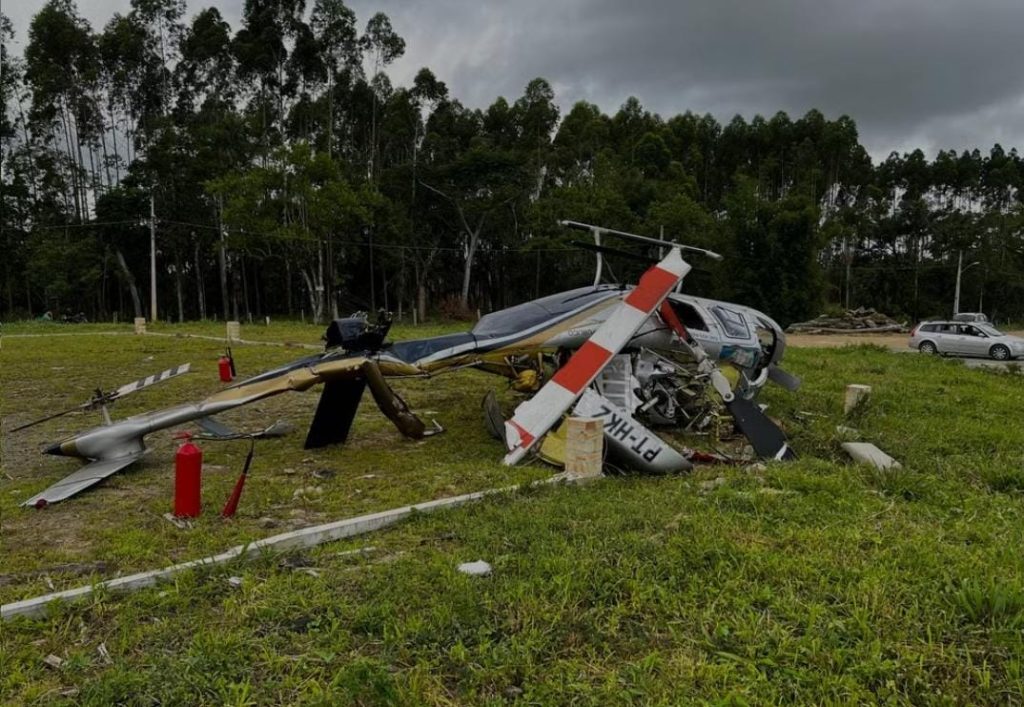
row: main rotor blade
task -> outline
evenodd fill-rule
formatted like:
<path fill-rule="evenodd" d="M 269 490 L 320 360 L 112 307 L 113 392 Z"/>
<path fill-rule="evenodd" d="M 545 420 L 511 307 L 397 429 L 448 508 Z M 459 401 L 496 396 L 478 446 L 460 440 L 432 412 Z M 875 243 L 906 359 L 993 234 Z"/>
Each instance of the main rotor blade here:
<path fill-rule="evenodd" d="M 154 384 L 188 372 L 190 368 L 190 362 L 180 366 L 170 369 L 161 372 L 122 386 L 110 394 L 102 394 L 98 391 L 89 401 L 12 428 L 9 432 L 16 432 L 76 411 L 88 409 L 111 402 L 130 393 L 137 391 Z"/>
<path fill-rule="evenodd" d="M 187 363 L 161 372 L 122 386 L 107 396 L 105 396 L 105 401 L 112 401 L 131 393 L 136 392 L 152 385 L 189 372 L 191 363 Z"/>
<path fill-rule="evenodd" d="M 92 401 L 69 408 L 29 422 L 10 429 L 9 432 L 13 433 L 36 425 L 76 411 L 86 409 L 92 405 Z"/>
<path fill-rule="evenodd" d="M 579 222 L 570 220 L 561 220 L 557 222 L 562 226 L 578 230 L 587 231 L 595 234 L 608 235 L 664 247 L 673 247 L 692 252 L 700 253 L 715 260 L 722 260 L 723 256 L 715 252 L 705 249 L 679 243 L 675 241 L 658 239 Z"/>

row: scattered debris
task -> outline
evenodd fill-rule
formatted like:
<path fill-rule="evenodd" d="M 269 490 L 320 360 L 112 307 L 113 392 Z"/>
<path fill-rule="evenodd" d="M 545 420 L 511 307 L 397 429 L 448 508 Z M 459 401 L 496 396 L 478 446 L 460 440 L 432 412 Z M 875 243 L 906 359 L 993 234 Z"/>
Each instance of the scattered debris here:
<path fill-rule="evenodd" d="M 856 428 L 840 425 L 835 428 L 836 433 L 841 437 L 850 439 L 852 441 L 853 438 L 860 438 L 860 431 Z"/>
<path fill-rule="evenodd" d="M 232 576 L 227 578 L 227 583 L 231 586 L 237 588 L 242 586 L 243 580 L 241 577 L 236 576 Z"/>
<path fill-rule="evenodd" d="M 132 574 L 6 604 L 0 605 L 0 621 L 12 619 L 19 616 L 43 617 L 55 601 L 68 603 L 85 599 L 98 590 L 114 592 L 132 592 L 171 579 L 181 573 L 208 566 L 215 566 L 268 551 L 285 552 L 317 545 L 375 531 L 395 524 L 416 515 L 457 507 L 499 495 L 515 493 L 527 488 L 541 487 L 558 483 L 554 477 L 521 485 L 514 485 L 443 498 L 298 529 L 235 546 L 219 554 L 176 564 L 159 569 Z M 305 517 L 323 514 L 293 509 Z M 48 639 L 40 639 L 40 645 Z"/>
<path fill-rule="evenodd" d="M 323 480 L 324 479 L 329 479 L 335 476 L 336 472 L 335 470 L 327 468 L 322 468 L 312 472 L 312 477 Z"/>
<path fill-rule="evenodd" d="M 716 478 L 700 482 L 699 487 L 701 492 L 704 493 L 711 491 L 725 484 L 726 480 L 724 476 L 718 476 Z"/>
<path fill-rule="evenodd" d="M 105 664 L 110 665 L 114 663 L 105 644 L 105 641 L 97 646 L 97 651 L 101 659 Z"/>
<path fill-rule="evenodd" d="M 279 560 L 277 564 L 278 568 L 285 569 L 296 570 L 311 567 L 312 563 L 310 559 L 301 553 L 286 555 Z"/>
<path fill-rule="evenodd" d="M 310 501 L 309 500 L 319 499 L 323 493 L 323 489 L 318 486 L 308 486 L 306 487 L 302 487 L 296 490 L 293 494 L 294 499 Z"/>
<path fill-rule="evenodd" d="M 850 384 L 846 386 L 844 401 L 844 414 L 848 415 L 856 409 L 866 403 L 870 397 L 872 390 L 871 386 L 859 384 Z"/>
<path fill-rule="evenodd" d="M 844 450 L 857 462 L 871 465 L 882 470 L 893 468 L 901 468 L 901 464 L 873 444 L 858 442 L 846 442 L 841 445 Z"/>
<path fill-rule="evenodd" d="M 464 563 L 460 564 L 457 569 L 461 572 L 473 576 L 486 576 L 492 573 L 492 566 L 484 560 L 478 560 L 477 561 Z"/>
<path fill-rule="evenodd" d="M 42 660 L 45 664 L 55 669 L 60 669 L 64 661 L 58 656 L 53 654 L 49 654 Z"/>
<path fill-rule="evenodd" d="M 296 469 L 289 467 L 282 469 L 282 473 L 286 475 L 292 475 L 296 473 Z"/>
<path fill-rule="evenodd" d="M 785 331 L 792 333 L 823 334 L 850 333 L 848 332 L 867 333 L 908 332 L 907 322 L 900 322 L 871 308 L 858 308 L 844 311 L 840 316 L 831 316 L 823 314 L 811 320 L 791 324 Z"/>
<path fill-rule="evenodd" d="M 193 527 L 193 523 L 186 519 L 178 517 L 167 511 L 162 517 L 176 527 L 183 530 L 190 529 Z"/>
<path fill-rule="evenodd" d="M 369 554 L 376 551 L 376 546 L 368 546 L 351 550 L 341 551 L 333 554 L 338 557 L 344 557 Z"/>
<path fill-rule="evenodd" d="M 279 525 L 279 521 L 271 517 L 260 517 L 257 522 L 260 527 L 266 529 L 277 527 Z"/>

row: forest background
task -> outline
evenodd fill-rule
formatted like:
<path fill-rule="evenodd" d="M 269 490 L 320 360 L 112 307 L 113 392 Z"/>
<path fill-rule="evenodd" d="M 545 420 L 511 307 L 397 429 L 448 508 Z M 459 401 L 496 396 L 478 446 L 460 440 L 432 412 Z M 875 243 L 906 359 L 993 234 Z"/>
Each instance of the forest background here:
<path fill-rule="evenodd" d="M 394 86 L 386 73 L 406 45 L 383 12 L 362 21 L 340 0 L 246 0 L 239 27 L 231 27 L 212 6 L 188 18 L 182 0 L 133 0 L 129 13 L 114 15 L 101 30 L 89 26 L 71 0 L 51 0 L 32 19 L 23 56 L 12 53 L 12 25 L 1 15 L 0 148 L 2 152 L 0 320 L 81 312 L 93 320 L 147 316 L 151 226 L 157 242 L 158 317 L 169 320 L 287 316 L 316 320 L 385 307 L 408 319 L 412 314 L 468 317 L 591 281 L 594 256 L 577 245 L 580 236 L 556 225 L 565 218 L 678 240 L 726 254 L 721 264 L 697 259 L 686 291 L 750 304 L 788 324 L 840 306 L 872 306 L 909 321 L 951 313 L 958 262 L 964 266 L 961 310 L 984 310 L 997 320 L 1024 320 L 1024 161 L 1015 149 L 941 150 L 931 160 L 919 149 L 873 163 L 850 116 L 827 117 L 815 109 L 795 120 L 783 112 L 727 122 L 690 112 L 662 118 L 629 97 L 612 116 L 583 101 L 563 113 L 547 80 L 536 77 L 513 99 L 498 97 L 485 109 L 466 108 L 427 67 L 407 86 Z M 613 260 L 614 275 L 625 282 L 642 266 Z"/>

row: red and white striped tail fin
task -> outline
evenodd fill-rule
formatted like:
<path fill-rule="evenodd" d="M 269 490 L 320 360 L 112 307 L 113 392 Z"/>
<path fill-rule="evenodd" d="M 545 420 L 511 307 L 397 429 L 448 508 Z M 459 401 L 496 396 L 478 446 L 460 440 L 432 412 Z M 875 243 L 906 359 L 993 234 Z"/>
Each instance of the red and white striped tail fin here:
<path fill-rule="evenodd" d="M 534 397 L 518 406 L 512 418 L 505 423 L 507 445 L 510 450 L 503 460 L 506 465 L 517 464 L 532 446 L 560 419 L 615 354 L 619 352 L 692 267 L 682 259 L 679 248 L 672 248 L 668 255 L 656 265 L 647 270 L 625 300 L 539 391 Z"/>

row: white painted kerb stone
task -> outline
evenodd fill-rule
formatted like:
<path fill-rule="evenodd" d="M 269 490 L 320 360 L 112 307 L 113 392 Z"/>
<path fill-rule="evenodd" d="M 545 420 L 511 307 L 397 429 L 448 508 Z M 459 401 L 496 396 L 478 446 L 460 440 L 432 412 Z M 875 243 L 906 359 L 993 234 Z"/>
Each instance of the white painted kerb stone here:
<path fill-rule="evenodd" d="M 170 566 L 162 569 L 139 573 L 101 582 L 96 584 L 53 593 L 0 606 L 0 619 L 7 620 L 18 616 L 37 617 L 44 616 L 49 605 L 58 601 L 70 602 L 86 598 L 99 588 L 117 592 L 130 592 L 150 586 L 188 570 L 222 564 L 238 558 L 262 552 L 279 552 L 310 547 L 324 543 L 370 532 L 389 526 L 415 514 L 455 507 L 480 500 L 489 496 L 517 491 L 520 485 L 507 487 L 471 493 L 398 508 L 280 534 L 247 544 L 234 547 L 220 554 Z M 538 485 L 574 481 L 562 474 L 529 485 Z"/>

